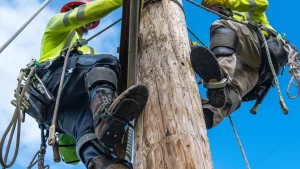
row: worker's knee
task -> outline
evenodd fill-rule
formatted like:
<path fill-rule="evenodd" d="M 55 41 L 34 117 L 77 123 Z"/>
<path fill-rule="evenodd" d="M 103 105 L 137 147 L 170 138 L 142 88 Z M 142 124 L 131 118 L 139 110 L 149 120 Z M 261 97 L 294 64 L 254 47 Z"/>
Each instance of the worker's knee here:
<path fill-rule="evenodd" d="M 89 92 L 92 87 L 96 85 L 108 84 L 114 88 L 115 90 L 117 87 L 118 77 L 121 72 L 121 69 L 120 64 L 117 58 L 111 55 L 105 54 L 101 54 L 103 55 L 83 55 L 78 58 L 77 65 L 78 68 L 83 68 L 87 70 L 85 74 L 85 87 L 89 94 Z"/>
<path fill-rule="evenodd" d="M 210 49 L 215 56 L 217 57 L 226 56 L 230 56 L 235 52 L 237 51 L 238 45 L 239 40 L 236 31 L 230 28 L 222 27 L 218 27 L 211 32 L 211 40 Z"/>
<path fill-rule="evenodd" d="M 116 73 L 111 69 L 106 67 L 94 67 L 88 72 L 87 73 L 85 77 L 85 82 L 87 91 L 90 91 L 91 88 L 97 84 L 108 84 L 112 86 L 116 89 L 117 88 L 117 84 L 118 80 Z"/>
<path fill-rule="evenodd" d="M 115 72 L 118 78 L 121 73 L 121 66 L 119 61 L 118 58 L 112 55 L 106 54 L 102 54 L 94 56 L 98 58 L 98 60 L 95 66 L 96 67 L 105 67 L 109 68 Z"/>
<path fill-rule="evenodd" d="M 115 72 L 118 77 L 121 73 L 121 66 L 119 61 L 118 58 L 112 55 L 106 54 L 101 54 L 99 55 L 83 55 L 78 58 L 76 66 L 77 67 L 82 68 L 80 67 L 86 68 L 101 67 L 105 67 L 109 68 Z"/>

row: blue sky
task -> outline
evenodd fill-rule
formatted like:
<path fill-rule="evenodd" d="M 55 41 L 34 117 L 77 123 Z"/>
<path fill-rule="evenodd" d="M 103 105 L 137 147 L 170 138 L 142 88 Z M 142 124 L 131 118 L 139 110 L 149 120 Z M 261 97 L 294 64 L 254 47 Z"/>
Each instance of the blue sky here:
<path fill-rule="evenodd" d="M 252 169 L 299 169 L 300 149 L 299 123 L 300 115 L 296 105 L 299 103 L 299 99 L 293 100 L 288 99 L 285 92 L 290 76 L 287 71 L 286 67 L 284 75 L 279 77 L 280 84 L 284 98 L 289 109 L 289 115 L 284 115 L 278 103 L 278 97 L 275 88 L 272 89 L 261 106 L 256 116 L 251 115 L 249 111 L 255 102 L 244 103 L 238 111 L 232 115 L 234 122 L 243 145 Z M 1 65 L 1 62 L 7 65 L 15 66 L 14 72 L 22 67 L 27 62 L 30 57 L 38 57 L 40 39 L 49 17 L 59 11 L 61 6 L 67 2 L 67 0 L 53 0 L 42 13 L 43 17 L 40 16 L 25 29 L 25 33 L 21 34 L 0 56 L 0 69 L 1 71 L 0 77 L 7 77 L 7 81 L 2 84 L 8 86 L 15 85 L 15 77 L 10 82 L 8 77 L 10 72 L 6 72 L 7 69 L 1 68 L 6 65 Z M 215 169 L 242 169 L 246 168 L 232 129 L 228 119 L 226 119 L 218 126 L 208 131 L 209 138 L 213 161 Z M 272 25 L 278 32 L 287 34 L 287 38 L 295 45 L 300 46 L 300 42 L 297 32 L 299 28 L 297 26 L 299 1 L 291 0 L 286 3 L 280 1 L 270 0 L 267 15 L 269 20 Z M 184 1 L 183 5 L 186 13 L 188 27 L 192 30 L 207 44 L 209 44 L 209 30 L 210 26 L 218 17 L 189 3 Z M 43 1 L 39 0 L 15 0 L 11 1 L 5 0 L 0 2 L 0 6 L 10 8 L 15 16 L 20 12 L 25 18 L 11 18 L 19 21 L 10 27 L 5 27 L 8 25 L 1 25 L 0 27 L 11 31 L 7 33 L 0 34 L 2 38 L 0 45 L 21 25 L 35 10 Z M 116 49 L 119 42 L 120 30 L 120 23 L 112 29 L 96 39 L 92 41 L 90 45 L 97 49 L 98 53 L 112 53 L 116 55 Z M 38 142 L 39 138 L 32 140 L 34 136 L 27 138 L 28 132 L 24 136 L 28 142 L 24 141 L 20 149 L 23 153 L 18 157 L 16 165 L 11 168 L 24 168 L 25 164 L 30 163 L 27 159 L 31 158 L 39 147 Z M 89 36 L 110 24 L 121 17 L 121 9 L 119 9 L 100 21 L 100 27 L 88 35 Z M 0 106 L 1 113 L 11 111 L 12 108 L 7 109 L 12 95 L 13 88 L 8 90 L 6 87 L 5 90 L 10 91 L 7 95 L 0 96 L 1 101 Z M 51 164 L 51 168 L 84 168 L 80 165 L 75 167 L 61 163 L 57 164 L 52 163 L 51 149 L 48 149 L 48 155 L 46 159 L 46 164 Z M 20 45 L 24 46 L 24 52 L 29 56 L 21 62 L 19 58 L 13 56 L 21 54 L 15 53 L 14 46 L 20 50 Z M 29 38 L 36 38 L 36 41 L 29 42 L 36 45 L 30 48 L 26 48 L 26 41 Z M 1 128 L 7 124 L 7 120 L 0 119 L 0 124 L 5 124 Z M 26 34 L 32 35 L 34 30 L 37 36 L 28 38 Z M 205 96 L 205 91 L 201 86 L 201 95 Z M 6 61 L 2 56 L 11 56 Z M 28 6 L 25 11 L 23 9 L 25 4 Z M 5 22 L 0 19 L 0 24 Z M 16 73 L 11 73 L 16 77 Z M 27 129 L 32 127 L 27 125 Z M 10 65 L 9 60 L 13 61 Z M 30 143 L 35 144 L 30 146 Z"/>
<path fill-rule="evenodd" d="M 252 169 L 299 169 L 300 166 L 298 162 L 300 158 L 300 138 L 299 133 L 300 125 L 298 121 L 300 117 L 298 105 L 300 99 L 292 100 L 288 99 L 285 91 L 290 77 L 287 71 L 287 66 L 283 76 L 279 76 L 279 81 L 284 98 L 289 109 L 289 115 L 284 115 L 278 103 L 278 97 L 275 88 L 272 89 L 259 109 L 258 114 L 254 117 L 249 111 L 255 102 L 243 103 L 240 109 L 232 115 L 236 127 Z M 222 124 L 208 131 L 214 167 L 217 169 L 241 169 L 246 168 L 232 129 L 229 120 L 225 119 Z M 278 32 L 287 34 L 287 37 L 293 45 L 300 46 L 300 42 L 297 32 L 299 29 L 296 22 L 298 14 L 298 8 L 300 2 L 295 0 L 287 1 L 288 3 L 281 1 L 270 0 L 267 16 L 271 24 Z M 209 29 L 212 22 L 218 18 L 218 17 L 189 3 L 184 0 L 184 5 L 187 18 L 187 25 L 193 31 L 207 44 L 209 44 Z M 201 89 L 201 95 L 205 96 L 205 90 Z"/>

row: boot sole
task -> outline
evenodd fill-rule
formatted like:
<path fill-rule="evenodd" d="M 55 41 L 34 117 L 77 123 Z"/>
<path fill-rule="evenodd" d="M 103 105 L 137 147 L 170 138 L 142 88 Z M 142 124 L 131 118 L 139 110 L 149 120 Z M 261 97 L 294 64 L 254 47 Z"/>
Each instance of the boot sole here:
<path fill-rule="evenodd" d="M 127 123 L 140 115 L 140 114 L 143 110 L 145 106 L 148 99 L 148 90 L 145 86 L 139 85 L 135 85 L 129 88 L 116 98 L 108 109 L 108 111 L 113 118 L 111 118 L 111 120 L 106 121 L 100 133 L 99 141 L 103 143 L 107 146 L 111 148 L 115 147 L 115 146 L 120 140 L 123 136 L 126 130 L 126 126 L 129 124 Z"/>
<path fill-rule="evenodd" d="M 198 46 L 193 49 L 191 53 L 191 63 L 194 70 L 204 81 L 205 82 L 217 82 L 222 80 L 224 76 L 217 60 L 212 52 L 208 49 L 204 47 L 200 46 Z M 227 101 L 227 91 L 223 88 L 221 89 L 208 89 L 206 93 L 209 100 L 209 102 L 213 107 L 218 108 L 224 106 Z"/>

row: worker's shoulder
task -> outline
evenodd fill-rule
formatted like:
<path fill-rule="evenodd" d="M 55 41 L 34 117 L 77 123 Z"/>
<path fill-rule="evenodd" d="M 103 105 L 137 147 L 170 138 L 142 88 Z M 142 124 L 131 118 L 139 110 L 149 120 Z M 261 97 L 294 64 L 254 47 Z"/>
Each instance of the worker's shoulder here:
<path fill-rule="evenodd" d="M 47 27 L 49 27 L 56 21 L 60 19 L 63 19 L 64 15 L 64 13 L 58 13 L 54 15 L 53 15 L 49 20 L 47 24 Z"/>

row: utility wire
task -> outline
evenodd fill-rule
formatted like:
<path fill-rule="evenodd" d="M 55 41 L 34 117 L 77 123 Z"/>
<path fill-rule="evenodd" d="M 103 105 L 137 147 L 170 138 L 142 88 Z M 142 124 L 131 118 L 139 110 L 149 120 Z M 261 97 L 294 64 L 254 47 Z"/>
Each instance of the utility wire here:
<path fill-rule="evenodd" d="M 204 47 L 208 48 L 202 40 L 192 31 L 187 27 L 188 31 L 201 43 Z"/>
<path fill-rule="evenodd" d="M 285 145 L 283 144 L 281 144 L 277 147 L 266 156 L 261 160 L 256 164 L 258 165 L 255 165 L 255 169 L 256 168 L 259 166 L 272 155 L 276 152 L 283 146 Z"/>
<path fill-rule="evenodd" d="M 292 139 L 290 138 L 294 136 L 290 135 L 288 136 L 286 136 L 286 140 L 287 140 L 289 141 L 285 141 L 280 144 L 276 147 L 267 155 L 255 165 L 255 168 L 259 167 L 261 164 L 271 156 L 276 153 L 279 149 L 289 144 L 290 144 L 290 143 Z"/>
<path fill-rule="evenodd" d="M 25 22 L 23 26 L 22 24 L 22 27 L 17 30 L 17 31 L 10 39 L 6 41 L 4 45 L 0 47 L 0 55 L 4 49 L 19 35 L 32 20 L 42 11 L 51 0 L 46 0 L 39 8 L 28 20 L 28 21 Z"/>

